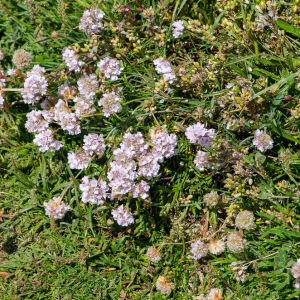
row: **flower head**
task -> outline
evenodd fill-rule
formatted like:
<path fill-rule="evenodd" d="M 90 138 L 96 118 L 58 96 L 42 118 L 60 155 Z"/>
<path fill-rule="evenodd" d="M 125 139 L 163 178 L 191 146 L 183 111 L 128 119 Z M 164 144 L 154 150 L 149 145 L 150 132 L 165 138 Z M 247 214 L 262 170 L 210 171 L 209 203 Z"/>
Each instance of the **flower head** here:
<path fill-rule="evenodd" d="M 48 202 L 44 202 L 45 210 L 46 215 L 55 219 L 62 219 L 65 215 L 70 209 L 70 206 L 65 204 L 63 201 L 60 201 L 60 197 L 54 197 L 53 199 Z"/>
<path fill-rule="evenodd" d="M 121 102 L 121 98 L 116 95 L 115 92 L 114 92 L 107 94 L 103 94 L 102 98 L 98 101 L 98 105 L 101 106 L 104 114 L 104 116 L 108 117 L 112 114 L 121 112 L 122 110 Z"/>
<path fill-rule="evenodd" d="M 221 240 L 213 240 L 208 243 L 208 248 L 209 252 L 215 255 L 219 255 L 225 251 L 225 243 Z"/>
<path fill-rule="evenodd" d="M 134 223 L 134 219 L 131 213 L 125 208 L 124 208 L 123 204 L 117 208 L 112 210 L 112 215 L 114 219 L 115 220 L 116 220 L 119 225 L 123 226 L 127 226 Z"/>
<path fill-rule="evenodd" d="M 156 287 L 161 293 L 162 294 L 167 294 L 171 292 L 174 288 L 174 284 L 166 277 L 162 276 L 159 276 L 156 282 Z"/>
<path fill-rule="evenodd" d="M 72 153 L 68 153 L 68 162 L 71 169 L 78 169 L 80 170 L 85 169 L 87 168 L 89 163 L 91 160 L 91 156 L 88 154 L 83 152 L 79 152 L 75 153 L 76 152 L 70 152 Z"/>
<path fill-rule="evenodd" d="M 203 242 L 200 241 L 202 240 L 199 240 L 191 244 L 191 251 L 195 260 L 198 260 L 206 256 L 207 256 L 208 250 Z"/>
<path fill-rule="evenodd" d="M 104 75 L 105 77 L 114 81 L 118 79 L 119 74 L 120 75 L 124 68 L 123 68 L 118 60 L 110 57 L 105 57 L 105 58 L 99 61 L 97 65 L 100 70 Z"/>
<path fill-rule="evenodd" d="M 152 246 L 148 248 L 146 255 L 148 257 L 149 261 L 153 262 L 154 263 L 158 263 L 161 259 L 161 253 L 154 247 Z"/>
<path fill-rule="evenodd" d="M 246 242 L 238 232 L 232 232 L 228 235 L 227 239 L 227 243 L 226 243 L 228 248 L 233 252 L 238 253 L 243 251 L 245 247 L 245 244 Z"/>
<path fill-rule="evenodd" d="M 179 36 L 183 35 L 184 27 L 185 29 L 184 24 L 182 20 L 178 20 L 180 21 L 177 21 L 172 24 L 173 36 L 174 38 L 178 38 Z"/>
<path fill-rule="evenodd" d="M 189 139 L 191 143 L 198 143 L 202 146 L 207 147 L 209 147 L 212 141 L 215 137 L 216 136 L 215 131 L 214 129 L 206 129 L 204 125 L 205 124 L 203 124 L 199 122 L 195 124 L 190 126 L 186 129 L 185 136 Z"/>
<path fill-rule="evenodd" d="M 85 10 L 80 20 L 79 29 L 90 35 L 98 33 L 102 28 L 103 27 L 102 22 L 103 18 L 105 14 L 101 9 L 98 9 L 92 6 L 89 10 Z"/>
<path fill-rule="evenodd" d="M 103 134 L 89 134 L 84 136 L 84 143 L 83 148 L 85 151 L 87 153 L 92 156 L 93 155 L 95 154 L 99 156 L 103 154 L 106 148 L 106 146 L 104 142 Z"/>
<path fill-rule="evenodd" d="M 255 226 L 254 221 L 255 221 L 253 213 L 250 211 L 244 210 L 246 211 L 241 211 L 237 216 L 235 222 L 236 227 L 241 228 L 239 229 L 244 229 L 249 230 L 253 228 Z"/>
<path fill-rule="evenodd" d="M 212 207 L 216 206 L 220 201 L 221 199 L 217 192 L 216 191 L 212 191 L 204 195 L 203 200 L 206 202 L 207 206 Z"/>
<path fill-rule="evenodd" d="M 253 145 L 255 145 L 258 150 L 262 152 L 266 152 L 265 151 L 273 148 L 273 141 L 269 135 L 265 133 L 261 130 L 257 129 L 254 134 Z"/>
<path fill-rule="evenodd" d="M 27 67 L 31 64 L 32 60 L 32 57 L 30 53 L 22 49 L 19 49 L 14 52 L 12 61 L 19 69 L 23 69 Z"/>

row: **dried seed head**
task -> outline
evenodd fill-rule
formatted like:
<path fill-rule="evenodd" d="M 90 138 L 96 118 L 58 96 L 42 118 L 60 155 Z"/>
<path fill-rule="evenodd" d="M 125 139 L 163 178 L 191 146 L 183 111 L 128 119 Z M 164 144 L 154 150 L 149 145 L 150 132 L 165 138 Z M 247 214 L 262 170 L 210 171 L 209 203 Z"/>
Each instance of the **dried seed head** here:
<path fill-rule="evenodd" d="M 31 64 L 32 60 L 32 57 L 30 53 L 22 49 L 19 49 L 14 52 L 12 61 L 19 69 L 23 69 L 27 67 Z"/>
<path fill-rule="evenodd" d="M 227 247 L 233 252 L 238 253 L 243 251 L 245 246 L 245 244 L 246 242 L 238 232 L 233 232 L 229 234 L 227 238 Z"/>
<path fill-rule="evenodd" d="M 162 294 L 167 294 L 171 292 L 174 288 L 174 286 L 172 282 L 167 278 L 163 276 L 159 276 L 157 280 L 156 285 L 157 290 L 161 291 Z"/>
<path fill-rule="evenodd" d="M 152 246 L 148 248 L 146 255 L 148 257 L 149 261 L 153 262 L 154 263 L 158 263 L 161 259 L 161 253 L 154 247 Z"/>
<path fill-rule="evenodd" d="M 211 191 L 211 192 L 204 195 L 203 200 L 206 202 L 207 206 L 212 207 L 216 206 L 220 201 L 221 199 L 217 192 L 215 191 Z"/>
<path fill-rule="evenodd" d="M 253 213 L 249 211 L 245 210 L 246 211 L 241 211 L 237 216 L 235 222 L 236 227 L 241 228 L 239 229 L 244 229 L 248 230 L 252 229 L 255 225 L 254 223 L 255 219 Z"/>
<path fill-rule="evenodd" d="M 224 252 L 225 248 L 225 243 L 221 240 L 213 240 L 209 242 L 208 247 L 209 252 L 215 255 L 218 255 Z"/>

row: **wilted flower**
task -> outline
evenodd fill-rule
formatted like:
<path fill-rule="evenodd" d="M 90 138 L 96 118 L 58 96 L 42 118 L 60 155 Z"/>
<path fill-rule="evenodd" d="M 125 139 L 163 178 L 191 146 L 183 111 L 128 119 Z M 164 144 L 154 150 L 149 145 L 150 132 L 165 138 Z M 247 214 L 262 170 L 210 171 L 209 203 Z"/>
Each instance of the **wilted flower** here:
<path fill-rule="evenodd" d="M 19 49 L 14 52 L 12 61 L 19 69 L 23 69 L 27 67 L 31 64 L 32 60 L 32 57 L 30 53 L 22 49 Z"/>
<path fill-rule="evenodd" d="M 208 167 L 208 157 L 206 152 L 199 150 L 197 153 L 196 158 L 195 156 L 194 162 L 197 168 L 201 171 L 202 171 L 206 168 Z"/>
<path fill-rule="evenodd" d="M 198 260 L 206 256 L 207 256 L 208 250 L 203 242 L 200 241 L 202 240 L 199 240 L 191 244 L 191 251 L 195 260 Z"/>
<path fill-rule="evenodd" d="M 213 240 L 209 242 L 207 246 L 208 246 L 208 248 L 209 252 L 215 255 L 219 255 L 225 251 L 225 243 L 221 240 Z"/>
<path fill-rule="evenodd" d="M 102 98 L 98 101 L 98 105 L 101 106 L 104 114 L 104 116 L 108 117 L 112 114 L 121 112 L 122 110 L 121 102 L 121 98 L 116 95 L 115 92 L 114 92 L 107 94 L 103 94 Z"/>
<path fill-rule="evenodd" d="M 254 134 L 253 145 L 255 145 L 258 150 L 262 152 L 266 152 L 265 151 L 273 148 L 273 141 L 269 135 L 265 133 L 261 130 L 257 129 Z"/>
<path fill-rule="evenodd" d="M 89 74 L 91 75 L 86 75 L 77 80 L 78 89 L 81 95 L 87 99 L 89 100 L 93 99 L 96 93 L 96 91 L 98 88 L 98 84 L 97 77 L 93 74 Z"/>
<path fill-rule="evenodd" d="M 161 253 L 154 247 L 152 246 L 148 248 L 146 255 L 151 262 L 158 263 L 161 259 Z"/>
<path fill-rule="evenodd" d="M 86 115 L 94 113 L 96 110 L 92 100 L 87 99 L 79 96 L 74 98 L 73 101 L 75 103 L 74 107 L 75 111 L 75 115 L 80 118 L 82 115 Z"/>
<path fill-rule="evenodd" d="M 175 38 L 177 38 L 183 34 L 184 28 L 184 24 L 182 20 L 178 20 L 180 21 L 177 21 L 172 24 L 173 36 Z"/>
<path fill-rule="evenodd" d="M 94 7 L 90 7 L 90 9 L 89 10 L 85 10 L 83 15 L 80 20 L 79 29 L 90 35 L 98 33 L 103 26 L 102 23 L 103 18 L 105 14 L 101 9 L 98 9 Z"/>
<path fill-rule="evenodd" d="M 238 253 L 243 251 L 245 247 L 246 242 L 238 232 L 232 232 L 228 235 L 227 239 L 227 243 L 226 243 L 228 248 L 233 252 Z"/>
<path fill-rule="evenodd" d="M 244 210 L 246 211 L 241 211 L 237 216 L 235 222 L 236 227 L 241 228 L 239 229 L 244 229 L 249 230 L 253 228 L 255 226 L 254 221 L 255 221 L 253 213 L 250 211 Z"/>
<path fill-rule="evenodd" d="M 156 282 L 156 287 L 161 293 L 162 294 L 167 294 L 171 292 L 174 288 L 174 286 L 172 282 L 166 277 L 162 276 L 159 276 Z"/>
<path fill-rule="evenodd" d="M 206 300 L 222 300 L 223 298 L 223 292 L 222 290 L 217 288 L 213 288 L 213 290 L 212 288 L 207 296 L 206 295 Z"/>
<path fill-rule="evenodd" d="M 118 60 L 110 57 L 105 57 L 105 58 L 99 61 L 97 65 L 101 72 L 103 72 L 103 73 L 105 77 L 114 81 L 117 80 L 119 75 L 120 75 L 124 68 L 123 68 Z"/>
<path fill-rule="evenodd" d="M 99 180 L 93 179 L 90 180 L 87 176 L 82 177 L 82 182 L 79 186 L 79 187 L 82 192 L 82 201 L 85 203 L 89 202 L 89 203 L 93 204 L 102 205 L 107 197 L 108 188 L 106 183 L 104 180 L 100 179 Z"/>
<path fill-rule="evenodd" d="M 207 206 L 212 207 L 216 206 L 219 202 L 220 202 L 221 198 L 216 191 L 212 191 L 208 193 L 203 196 L 203 200 L 206 202 Z"/>
<path fill-rule="evenodd" d="M 116 220 L 119 225 L 123 226 L 127 226 L 134 223 L 134 219 L 131 213 L 126 210 L 128 209 L 124 208 L 123 204 L 117 208 L 112 210 L 112 215 L 114 219 L 115 220 Z"/>
<path fill-rule="evenodd" d="M 44 202 L 45 210 L 46 215 L 55 219 L 62 219 L 65 215 L 70 209 L 70 206 L 65 204 L 63 201 L 60 201 L 60 197 L 54 197 L 53 199 L 48 202 Z"/>

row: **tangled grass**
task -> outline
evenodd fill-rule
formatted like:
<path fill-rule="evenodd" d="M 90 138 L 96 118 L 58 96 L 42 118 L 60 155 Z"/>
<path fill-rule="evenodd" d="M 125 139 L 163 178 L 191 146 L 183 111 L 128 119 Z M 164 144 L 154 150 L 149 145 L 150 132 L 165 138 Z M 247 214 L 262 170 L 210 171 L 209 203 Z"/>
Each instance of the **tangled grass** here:
<path fill-rule="evenodd" d="M 299 295 L 299 263 L 300 251 L 299 170 L 300 54 L 299 1 L 188 1 L 68 1 L 58 0 L 26 1 L 3 0 L 0 4 L 0 51 L 1 75 L 0 80 L 1 128 L 0 165 L 1 169 L 0 216 L 1 247 L 0 252 L 0 290 L 2 299 L 175 299 L 297 299 Z"/>

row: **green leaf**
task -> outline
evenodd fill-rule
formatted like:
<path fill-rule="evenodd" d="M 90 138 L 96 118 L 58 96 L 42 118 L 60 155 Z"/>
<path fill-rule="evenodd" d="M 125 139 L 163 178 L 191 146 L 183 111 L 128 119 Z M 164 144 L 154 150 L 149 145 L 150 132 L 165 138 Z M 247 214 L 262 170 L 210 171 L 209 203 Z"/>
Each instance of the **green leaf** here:
<path fill-rule="evenodd" d="M 300 28 L 298 28 L 285 22 L 280 19 L 279 18 L 276 22 L 277 26 L 281 29 L 283 29 L 283 30 L 292 34 L 298 37 L 300 37 Z"/>

